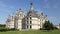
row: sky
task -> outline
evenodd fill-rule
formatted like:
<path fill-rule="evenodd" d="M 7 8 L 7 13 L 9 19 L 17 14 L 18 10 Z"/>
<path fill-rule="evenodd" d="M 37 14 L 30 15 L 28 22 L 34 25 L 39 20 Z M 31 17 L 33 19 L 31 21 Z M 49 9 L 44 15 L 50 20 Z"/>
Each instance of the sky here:
<path fill-rule="evenodd" d="M 54 24 L 59 24 L 60 22 L 60 0 L 0 0 L 0 24 L 5 24 L 8 17 L 10 13 L 16 13 L 16 11 L 20 8 L 25 11 L 28 11 L 30 8 L 30 3 L 33 2 L 34 11 L 35 10 L 39 12 L 43 12 L 45 16 L 46 15 L 47 15 L 49 20 Z"/>

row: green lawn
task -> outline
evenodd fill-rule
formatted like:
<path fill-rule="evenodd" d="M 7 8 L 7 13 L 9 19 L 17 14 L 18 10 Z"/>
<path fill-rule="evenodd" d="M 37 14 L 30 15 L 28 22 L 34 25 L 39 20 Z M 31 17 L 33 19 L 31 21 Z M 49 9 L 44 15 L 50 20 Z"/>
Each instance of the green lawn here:
<path fill-rule="evenodd" d="M 25 31 L 12 31 L 0 32 L 0 34 L 60 34 L 60 30 L 54 30 L 50 31 L 46 32 L 48 31 L 38 30 L 27 30 L 29 31 L 23 30 Z"/>

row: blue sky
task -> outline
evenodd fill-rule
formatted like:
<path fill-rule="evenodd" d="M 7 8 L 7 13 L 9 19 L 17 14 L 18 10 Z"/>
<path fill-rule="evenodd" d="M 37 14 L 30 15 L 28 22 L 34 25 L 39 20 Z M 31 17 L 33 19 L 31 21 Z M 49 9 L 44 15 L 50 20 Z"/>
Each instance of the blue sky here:
<path fill-rule="evenodd" d="M 10 13 L 14 12 L 15 13 L 17 9 L 21 8 L 23 10 L 29 10 L 30 6 L 30 3 L 33 2 L 34 6 L 34 10 L 36 10 L 40 12 L 43 12 L 45 14 L 43 15 L 48 15 L 48 19 L 55 24 L 59 24 L 60 22 L 60 0 L 0 0 L 0 24 L 5 24 L 5 22 L 8 17 Z"/>

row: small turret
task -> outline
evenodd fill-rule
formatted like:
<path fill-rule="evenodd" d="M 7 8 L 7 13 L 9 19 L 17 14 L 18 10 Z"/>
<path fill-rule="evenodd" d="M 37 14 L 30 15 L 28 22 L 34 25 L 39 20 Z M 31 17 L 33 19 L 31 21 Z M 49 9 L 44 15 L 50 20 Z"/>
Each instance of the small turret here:
<path fill-rule="evenodd" d="M 16 13 L 17 15 L 21 10 L 21 8 L 17 10 Z"/>
<path fill-rule="evenodd" d="M 41 14 L 43 17 L 43 12 Z"/>
<path fill-rule="evenodd" d="M 10 21 L 11 20 L 14 20 L 14 13 L 11 13 L 9 16 Z"/>
<path fill-rule="evenodd" d="M 21 8 L 16 11 L 16 16 L 19 16 L 20 10 L 21 12 Z"/>
<path fill-rule="evenodd" d="M 46 15 L 45 15 L 46 17 L 48 16 Z"/>

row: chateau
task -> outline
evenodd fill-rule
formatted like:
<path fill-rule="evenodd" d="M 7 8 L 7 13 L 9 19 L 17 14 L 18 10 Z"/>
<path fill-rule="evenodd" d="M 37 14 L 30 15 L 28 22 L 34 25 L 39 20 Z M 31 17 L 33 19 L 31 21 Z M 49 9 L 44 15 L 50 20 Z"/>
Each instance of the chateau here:
<path fill-rule="evenodd" d="M 34 30 L 42 28 L 44 23 L 46 22 L 44 21 L 48 21 L 47 16 L 47 15 L 42 14 L 44 13 L 38 13 L 38 12 L 34 10 L 33 5 L 33 3 L 30 3 L 30 9 L 31 10 L 27 11 L 27 13 L 23 11 L 20 9 L 16 11 L 16 14 L 11 13 L 8 18 L 6 22 L 6 28 L 11 28 L 9 29 L 13 28 L 21 30 L 24 29 L 30 30 L 28 29 L 36 29 Z"/>

